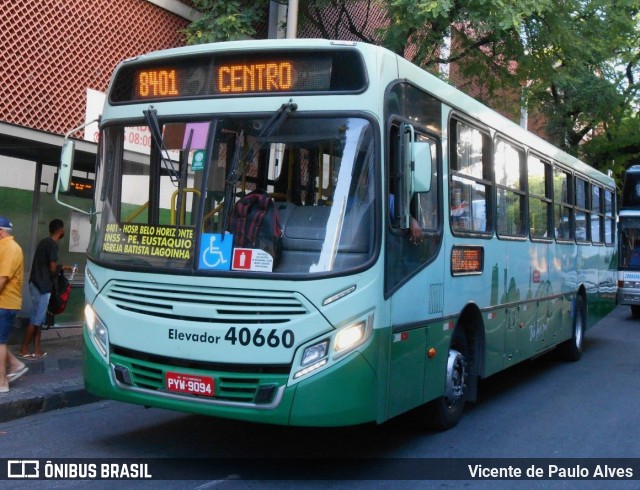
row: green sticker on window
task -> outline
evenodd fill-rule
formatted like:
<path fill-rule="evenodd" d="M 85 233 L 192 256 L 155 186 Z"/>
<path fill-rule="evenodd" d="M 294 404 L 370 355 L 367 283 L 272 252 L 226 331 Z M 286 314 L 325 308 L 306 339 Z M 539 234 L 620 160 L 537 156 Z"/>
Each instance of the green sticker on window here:
<path fill-rule="evenodd" d="M 192 166 L 192 171 L 199 171 L 204 169 L 204 165 L 206 157 L 206 150 L 196 150 L 193 155 Z"/>

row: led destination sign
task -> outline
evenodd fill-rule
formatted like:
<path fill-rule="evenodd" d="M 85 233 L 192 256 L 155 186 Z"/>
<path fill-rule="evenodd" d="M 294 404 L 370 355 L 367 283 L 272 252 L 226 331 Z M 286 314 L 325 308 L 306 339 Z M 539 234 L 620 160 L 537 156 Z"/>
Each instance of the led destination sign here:
<path fill-rule="evenodd" d="M 294 63 L 290 61 L 279 61 L 281 62 L 233 64 L 216 67 L 216 73 L 217 89 L 219 93 L 273 92 L 284 91 L 288 91 L 293 88 L 294 72 Z"/>
<path fill-rule="evenodd" d="M 219 65 L 214 68 L 215 76 L 214 93 L 220 94 L 233 93 L 237 94 L 248 93 L 273 92 L 291 91 L 294 87 L 294 63 L 290 61 L 279 61 L 277 62 L 264 62 Z M 136 72 L 136 79 L 135 98 L 140 99 L 174 97 L 178 97 L 185 94 L 179 89 L 180 72 L 174 68 L 167 69 L 144 69 Z M 328 84 L 328 80 L 325 74 L 324 84 L 321 80 L 322 85 L 326 88 Z"/>
<path fill-rule="evenodd" d="M 256 93 L 267 93 L 329 90 L 331 75 L 331 60 L 327 58 L 315 58 L 311 60 L 303 60 L 271 59 L 266 61 L 244 62 L 233 61 L 229 63 L 216 64 L 210 69 L 192 72 L 189 68 L 147 68 L 138 70 L 134 73 L 135 83 L 133 98 L 137 100 L 189 97 L 200 89 L 213 95 Z M 212 75 L 208 78 L 204 73 L 213 71 Z"/>
<path fill-rule="evenodd" d="M 147 98 L 172 97 L 181 95 L 177 84 L 178 77 L 176 68 L 158 69 L 141 70 L 136 73 L 136 93 L 138 97 L 142 99 Z"/>
<path fill-rule="evenodd" d="M 124 65 L 116 74 L 110 97 L 112 103 L 148 100 L 171 100 L 201 97 L 230 96 L 249 94 L 263 94 L 325 92 L 351 92 L 363 90 L 366 86 L 367 78 L 361 56 L 354 50 L 339 51 L 287 52 L 288 53 L 208 56 L 187 59 L 173 58 L 161 61 L 152 65 L 148 63 Z"/>

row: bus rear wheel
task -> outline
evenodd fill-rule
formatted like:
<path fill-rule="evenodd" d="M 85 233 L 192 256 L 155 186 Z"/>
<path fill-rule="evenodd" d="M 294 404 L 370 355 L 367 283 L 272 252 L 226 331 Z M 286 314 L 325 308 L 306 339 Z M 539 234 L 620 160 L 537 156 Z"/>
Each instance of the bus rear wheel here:
<path fill-rule="evenodd" d="M 574 362 L 579 360 L 582 356 L 584 336 L 586 329 L 586 309 L 584 300 L 582 296 L 578 295 L 576 298 L 574 307 L 573 330 L 572 337 L 568 340 L 562 343 L 560 347 L 562 357 L 568 361 Z"/>
<path fill-rule="evenodd" d="M 467 361 L 464 354 L 452 347 L 449 352 L 445 383 L 444 395 L 434 400 L 427 405 L 427 409 L 428 425 L 432 428 L 438 430 L 446 430 L 455 426 L 459 422 L 462 417 L 466 400 L 466 391 L 467 387 L 466 383 L 468 374 L 467 367 Z"/>
<path fill-rule="evenodd" d="M 631 305 L 631 309 L 632 317 L 635 319 L 640 319 L 640 305 Z"/>

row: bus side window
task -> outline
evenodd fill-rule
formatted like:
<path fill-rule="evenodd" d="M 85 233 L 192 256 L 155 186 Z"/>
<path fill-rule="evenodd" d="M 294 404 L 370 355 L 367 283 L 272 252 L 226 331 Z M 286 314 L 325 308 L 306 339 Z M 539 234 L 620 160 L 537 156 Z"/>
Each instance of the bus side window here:
<path fill-rule="evenodd" d="M 401 283 L 416 272 L 435 257 L 439 249 L 442 238 L 440 195 L 441 191 L 438 143 L 433 139 L 425 135 L 416 133 L 416 140 L 430 143 L 433 163 L 432 168 L 431 188 L 428 192 L 414 193 L 410 203 L 411 226 L 417 226 L 420 231 L 420 238 L 415 239 L 413 234 L 418 234 L 417 230 L 401 230 L 398 224 L 394 209 L 397 160 L 399 156 L 398 146 L 399 140 L 399 125 L 393 125 L 391 129 L 388 174 L 388 218 L 389 226 L 386 233 L 387 250 L 385 283 L 387 291 Z"/>
<path fill-rule="evenodd" d="M 606 245 L 615 245 L 616 225 L 615 200 L 615 192 L 608 190 L 604 190 L 604 239 Z"/>
<path fill-rule="evenodd" d="M 493 229 L 491 207 L 491 198 L 492 194 L 490 140 L 488 135 L 478 129 L 456 120 L 452 118 L 451 129 L 451 140 L 450 157 L 451 163 L 450 198 L 450 222 L 453 232 L 477 233 L 490 234 Z"/>
<path fill-rule="evenodd" d="M 532 239 L 548 239 L 553 238 L 552 227 L 552 199 L 551 176 L 551 169 L 550 164 L 534 155 L 529 155 L 527 162 L 527 172 L 529 200 L 528 206 L 529 210 L 529 232 Z"/>
<path fill-rule="evenodd" d="M 498 236 L 523 236 L 527 233 L 526 226 L 525 203 L 525 191 L 524 152 L 521 148 L 502 140 L 498 140 L 495 146 L 494 158 L 496 193 L 496 213 L 497 217 L 496 228 Z"/>
<path fill-rule="evenodd" d="M 592 242 L 600 244 L 604 243 L 604 213 L 603 198 L 604 194 L 602 188 L 594 183 L 591 183 L 591 208 L 590 231 Z"/>
<path fill-rule="evenodd" d="M 576 201 L 575 220 L 575 232 L 576 240 L 585 242 L 592 240 L 588 233 L 588 224 L 591 219 L 591 215 L 589 207 L 589 185 L 584 179 L 577 177 L 575 179 L 575 197 Z"/>
<path fill-rule="evenodd" d="M 571 179 L 569 174 L 558 167 L 554 167 L 553 172 L 554 206 L 554 221 L 555 225 L 556 239 L 561 240 L 574 240 L 575 234 L 574 214 L 571 184 Z"/>

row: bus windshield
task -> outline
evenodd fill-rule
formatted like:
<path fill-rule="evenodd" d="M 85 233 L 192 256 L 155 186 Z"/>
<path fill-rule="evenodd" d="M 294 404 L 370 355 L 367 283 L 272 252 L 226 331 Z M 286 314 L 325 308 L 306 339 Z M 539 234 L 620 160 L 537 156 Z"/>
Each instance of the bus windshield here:
<path fill-rule="evenodd" d="M 640 270 L 640 217 L 621 217 L 619 223 L 619 243 L 620 249 L 619 268 L 622 270 Z"/>
<path fill-rule="evenodd" d="M 636 209 L 640 208 L 640 166 L 635 166 L 625 171 L 622 195 L 622 203 L 621 207 L 624 209 L 632 208 Z"/>
<path fill-rule="evenodd" d="M 163 121 L 145 110 L 146 124 L 108 126 L 102 131 L 103 149 L 97 171 L 96 228 L 88 253 L 96 261 L 140 269 L 171 269 L 208 274 L 213 272 L 302 274 L 336 272 L 362 267 L 371 260 L 374 249 L 375 146 L 371 122 L 358 118 L 283 117 L 274 125 L 272 116 Z M 262 210 L 240 219 L 239 205 L 255 194 L 262 196 Z M 237 239 L 244 227 L 260 227 L 261 241 L 239 243 Z"/>

